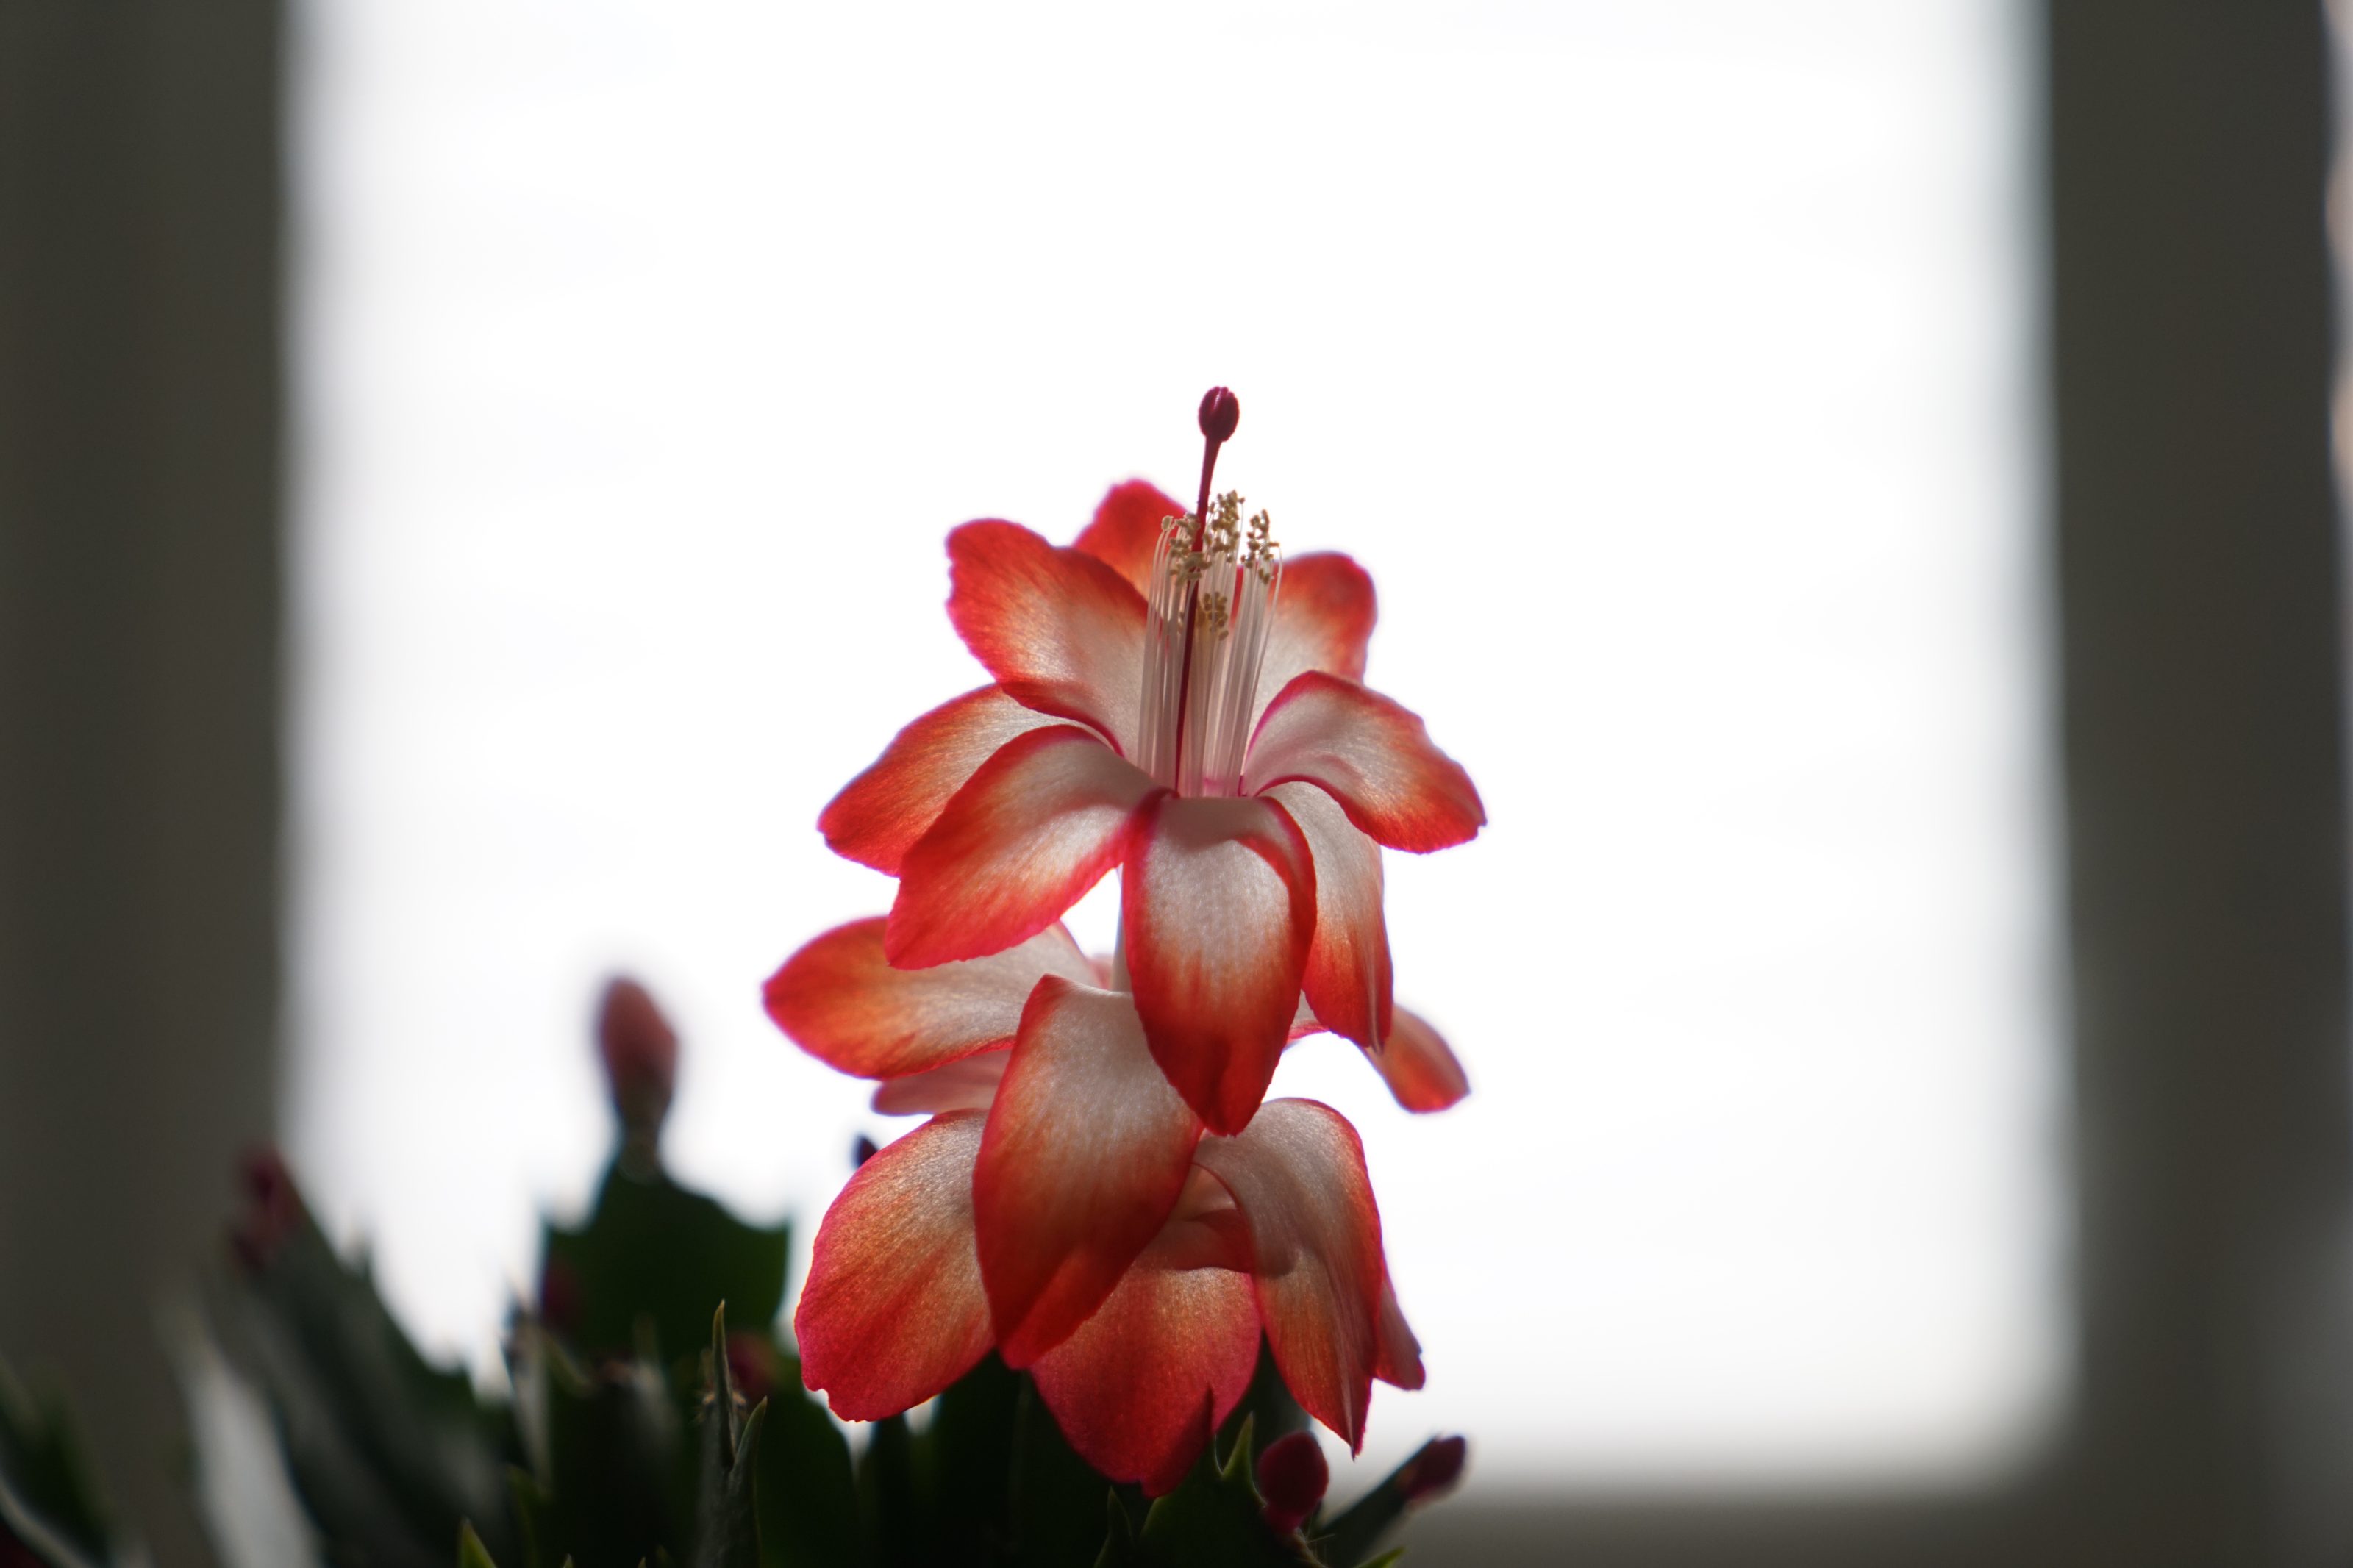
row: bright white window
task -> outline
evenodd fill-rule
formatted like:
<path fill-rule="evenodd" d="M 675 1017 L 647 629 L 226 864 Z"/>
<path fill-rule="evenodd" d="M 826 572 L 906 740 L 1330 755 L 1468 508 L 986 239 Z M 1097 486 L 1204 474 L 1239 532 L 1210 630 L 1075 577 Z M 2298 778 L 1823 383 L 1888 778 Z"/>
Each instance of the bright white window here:
<path fill-rule="evenodd" d="M 535 1207 L 583 1200 L 605 1137 L 585 1036 L 595 984 L 617 965 L 652 983 L 689 1039 L 674 1163 L 748 1210 L 815 1219 L 843 1177 L 864 1094 L 788 1048 L 759 1013 L 758 983 L 802 939 L 888 903 L 888 882 L 823 850 L 817 811 L 905 720 L 980 679 L 943 617 L 944 530 L 993 513 L 1068 539 L 1113 479 L 1190 486 L 1198 394 L 1229 382 L 1245 410 L 1220 476 L 1271 510 L 1289 548 L 1352 551 L 1380 584 L 1372 682 L 1418 710 L 1482 786 L 1493 826 L 1471 847 L 1389 864 L 1399 996 L 1441 1024 L 1470 1066 L 1474 1098 L 1444 1118 L 1407 1119 L 1336 1040 L 1295 1052 L 1278 1086 L 1329 1098 L 1364 1130 L 1403 1300 L 1429 1348 L 1429 1391 L 1375 1398 L 1377 1458 L 1443 1427 L 1473 1435 L 1483 1484 L 1953 1479 L 2013 1459 L 2064 1395 L 2055 933 L 2019 26 L 2003 0 L 1116 7 L 806 6 L 717 0 L 311 0 L 299 9 L 300 382 L 294 1147 L 334 1225 L 370 1238 L 387 1289 L 434 1345 L 480 1359 L 529 1264 Z"/>

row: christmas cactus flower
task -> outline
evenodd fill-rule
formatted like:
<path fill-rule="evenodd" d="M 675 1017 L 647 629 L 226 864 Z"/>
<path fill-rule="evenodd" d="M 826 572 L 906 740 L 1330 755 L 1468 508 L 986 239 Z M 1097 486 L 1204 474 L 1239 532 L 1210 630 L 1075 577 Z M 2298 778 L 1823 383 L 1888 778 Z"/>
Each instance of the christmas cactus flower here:
<path fill-rule="evenodd" d="M 994 680 L 918 718 L 826 809 L 819 825 L 835 850 L 901 879 L 886 934 L 890 963 L 914 969 L 997 953 L 1036 937 L 1114 866 L 1122 869 L 1123 970 L 1151 1056 L 1187 1105 L 1217 1133 L 1240 1134 L 1257 1110 L 1303 994 L 1320 1024 L 1377 1053 L 1395 1031 L 1379 849 L 1427 852 L 1469 840 L 1485 819 L 1467 773 L 1431 742 L 1419 718 L 1361 684 L 1376 609 L 1370 578 L 1347 556 L 1321 552 L 1282 563 L 1264 512 L 1245 521 L 1238 495 L 1209 499 L 1215 462 L 1239 406 L 1222 387 L 1202 401 L 1205 449 L 1198 502 L 1191 511 L 1141 480 L 1114 488 L 1073 546 L 1060 547 L 1007 521 L 972 521 L 950 533 L 952 623 Z"/>
<path fill-rule="evenodd" d="M 870 920 L 827 933 L 797 953 L 768 984 L 769 1012 L 805 1048 L 839 1068 L 881 1080 L 877 1104 L 934 1113 L 930 1121 L 865 1162 L 823 1220 L 796 1323 L 807 1381 L 848 1419 L 889 1416 L 941 1392 L 994 1347 L 1010 1366 L 1026 1369 L 1073 1447 L 1103 1474 L 1160 1493 L 1175 1486 L 1248 1388 L 1262 1332 L 1279 1372 L 1302 1406 L 1352 1445 L 1360 1444 L 1372 1379 L 1419 1387 L 1420 1356 L 1390 1289 L 1374 1197 L 1356 1132 L 1335 1110 L 1308 1100 L 1268 1101 L 1236 1136 L 1212 1134 L 1157 1068 L 1131 996 L 1109 988 L 1058 924 L 1004 952 L 913 972 L 885 962 L 883 921 Z M 1402 1078 L 1409 1086 L 1461 1076 L 1436 1034 L 1419 1026 L 1424 1061 Z"/>

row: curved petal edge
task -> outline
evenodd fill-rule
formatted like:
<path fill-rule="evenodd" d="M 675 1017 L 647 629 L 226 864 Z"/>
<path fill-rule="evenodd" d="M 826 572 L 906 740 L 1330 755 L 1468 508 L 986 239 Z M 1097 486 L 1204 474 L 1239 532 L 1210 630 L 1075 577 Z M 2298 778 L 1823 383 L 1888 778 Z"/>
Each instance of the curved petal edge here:
<path fill-rule="evenodd" d="M 819 815 L 818 826 L 829 847 L 841 856 L 894 877 L 906 852 L 931 826 L 949 800 L 998 748 L 1017 735 L 1057 722 L 1054 718 L 1022 705 L 994 684 L 955 698 L 903 726 L 878 759 L 840 791 Z"/>
<path fill-rule="evenodd" d="M 1126 854 L 1133 819 L 1158 787 L 1086 730 L 1060 724 L 1023 734 L 998 750 L 953 798 L 929 831 L 907 854 L 885 935 L 885 955 L 895 967 L 915 968 L 995 953 L 1027 940 L 1053 922 Z"/>
<path fill-rule="evenodd" d="M 795 952 L 765 984 L 764 1002 L 771 1019 L 805 1051 L 843 1072 L 880 1080 L 925 1073 L 965 1057 L 1013 1040 L 1031 991 L 1045 974 L 1091 979 L 1092 968 L 1059 921 L 1003 952 L 917 970 L 892 967 L 885 953 L 886 920 L 879 917 L 847 923 L 816 938 Z"/>
<path fill-rule="evenodd" d="M 833 1411 L 847 1420 L 873 1420 L 899 1413 L 941 1392 L 977 1363 L 990 1346 L 990 1324 L 973 1239 L 971 1173 L 981 1139 L 982 1119 L 969 1112 L 941 1116 L 892 1143 L 862 1164 L 829 1208 L 813 1247 L 810 1271 L 794 1321 L 806 1384 L 828 1394 Z"/>
<path fill-rule="evenodd" d="M 1430 742 L 1422 721 L 1405 708 L 1348 679 L 1314 670 L 1293 679 L 1268 706 L 1252 738 L 1244 773 L 1248 794 L 1260 794 L 1285 781 L 1303 780 L 1321 785 L 1338 802 L 1356 826 L 1386 847 L 1424 853 L 1468 841 L 1485 822 L 1483 805 L 1466 772 Z"/>

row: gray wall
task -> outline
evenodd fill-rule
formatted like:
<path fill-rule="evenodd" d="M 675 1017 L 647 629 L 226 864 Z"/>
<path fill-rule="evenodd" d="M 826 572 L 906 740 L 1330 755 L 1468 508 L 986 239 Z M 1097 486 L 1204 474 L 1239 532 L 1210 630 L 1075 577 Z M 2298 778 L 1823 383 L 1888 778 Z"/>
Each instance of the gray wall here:
<path fill-rule="evenodd" d="M 198 1560 L 176 1478 L 180 1421 L 154 1324 L 167 1286 L 186 1280 L 227 1211 L 236 1152 L 271 1131 L 279 980 L 280 587 L 280 22 L 276 5 L 242 0 L 182 5 L 0 0 L 0 1356 L 67 1385 L 81 1408 L 108 1484 L 168 1564 Z"/>

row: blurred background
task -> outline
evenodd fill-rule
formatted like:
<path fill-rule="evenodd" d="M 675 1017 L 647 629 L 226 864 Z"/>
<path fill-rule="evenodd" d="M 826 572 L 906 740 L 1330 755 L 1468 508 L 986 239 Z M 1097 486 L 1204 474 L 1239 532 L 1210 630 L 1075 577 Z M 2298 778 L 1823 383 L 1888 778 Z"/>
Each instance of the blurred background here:
<path fill-rule="evenodd" d="M 1347 550 L 1381 589 L 1370 682 L 1415 709 L 1480 783 L 1493 826 L 1467 848 L 1388 862 L 1399 996 L 1450 1035 L 1474 1093 L 1441 1118 L 1407 1118 L 1341 1041 L 1302 1047 L 1276 1087 L 1333 1102 L 1361 1128 L 1430 1387 L 1376 1398 L 1364 1466 L 1388 1466 L 1437 1429 L 1472 1436 L 1470 1488 L 1415 1527 L 1418 1561 L 2353 1562 L 2353 1368 L 2338 509 L 2332 479 L 2331 45 L 2321 8 L 2016 0 L 961 7 L 359 0 L 100 11 L 34 1 L 0 11 L 0 1345 L 79 1399 L 107 1477 L 173 1563 L 191 1554 L 159 1314 L 210 1243 L 237 1148 L 274 1137 L 420 1340 L 487 1380 L 544 1209 L 579 1212 L 607 1135 L 586 1038 L 596 988 L 617 969 L 651 984 L 687 1039 L 672 1163 L 748 1214 L 814 1221 L 848 1173 L 850 1139 L 904 1130 L 774 1033 L 755 988 L 809 934 L 888 905 L 890 883 L 823 850 L 817 811 L 908 719 L 978 679 L 942 614 L 947 528 L 997 514 L 1066 541 L 1119 479 L 1187 488 L 1201 388 L 1231 384 L 1245 413 L 1221 468 L 1294 551 Z M 1103 887 L 1072 924 L 1108 949 L 1117 891 Z"/>

